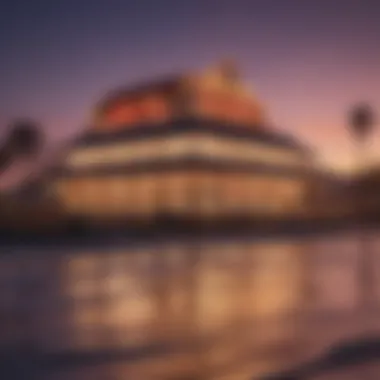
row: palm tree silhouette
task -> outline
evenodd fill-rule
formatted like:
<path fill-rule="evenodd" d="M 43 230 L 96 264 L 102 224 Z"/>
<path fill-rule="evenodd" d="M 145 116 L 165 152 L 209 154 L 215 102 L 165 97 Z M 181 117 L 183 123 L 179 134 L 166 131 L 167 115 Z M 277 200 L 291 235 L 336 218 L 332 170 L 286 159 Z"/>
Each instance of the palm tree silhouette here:
<path fill-rule="evenodd" d="M 44 135 L 38 123 L 28 119 L 21 119 L 15 121 L 10 124 L 9 131 L 6 141 L 0 148 L 0 173 L 4 172 L 12 163 L 21 158 L 33 158 L 39 154 L 43 145 Z"/>
<path fill-rule="evenodd" d="M 360 260 L 358 263 L 358 279 L 361 292 L 360 299 L 363 308 L 370 309 L 373 302 L 373 286 L 374 276 L 372 268 L 374 264 L 373 262 L 372 251 L 367 238 L 366 233 L 362 224 L 362 219 L 364 212 L 362 202 L 359 197 L 355 197 L 354 202 L 354 209 L 359 225 Z M 367 148 L 366 145 L 375 127 L 375 119 L 374 112 L 370 106 L 363 103 L 353 108 L 349 115 L 349 122 L 348 126 L 355 139 L 357 154 L 356 158 L 358 167 L 359 174 L 364 170 L 367 164 L 366 159 Z"/>

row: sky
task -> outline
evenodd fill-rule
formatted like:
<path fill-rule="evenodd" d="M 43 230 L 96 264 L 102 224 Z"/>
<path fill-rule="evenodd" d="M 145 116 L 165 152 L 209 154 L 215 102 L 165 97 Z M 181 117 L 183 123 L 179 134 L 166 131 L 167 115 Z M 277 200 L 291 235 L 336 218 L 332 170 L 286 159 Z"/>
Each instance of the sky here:
<path fill-rule="evenodd" d="M 169 73 L 206 68 L 226 57 L 235 59 L 247 81 L 265 105 L 271 121 L 276 126 L 294 134 L 317 148 L 319 160 L 337 170 L 348 170 L 352 167 L 353 143 L 347 130 L 347 111 L 358 102 L 367 102 L 380 113 L 380 2 L 376 0 L 138 0 L 53 0 L 3 0 L 0 4 L 0 136 L 12 119 L 26 116 L 36 119 L 46 129 L 51 147 L 77 134 L 88 124 L 93 106 L 105 92 L 114 88 Z M 380 160 L 379 132 L 375 132 L 367 153 L 374 160 Z"/>

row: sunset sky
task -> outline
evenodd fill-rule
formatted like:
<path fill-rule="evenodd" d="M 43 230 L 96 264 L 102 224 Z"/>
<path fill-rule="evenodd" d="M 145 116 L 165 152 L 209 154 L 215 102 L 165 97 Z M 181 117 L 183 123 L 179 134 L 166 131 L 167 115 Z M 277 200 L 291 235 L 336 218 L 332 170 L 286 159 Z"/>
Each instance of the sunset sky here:
<path fill-rule="evenodd" d="M 380 1 L 374 0 L 138 0 L 23 0 L 5 0 L 0 6 L 0 124 L 3 129 L 12 118 L 19 116 L 31 116 L 45 125 L 52 140 L 57 141 L 70 137 L 84 127 L 95 102 L 109 89 L 158 75 L 204 68 L 227 56 L 235 58 L 248 82 L 265 104 L 273 124 L 297 135 L 318 148 L 321 159 L 339 170 L 349 168 L 351 163 L 352 144 L 345 129 L 347 109 L 355 102 L 368 101 L 380 114 Z M 380 132 L 376 132 L 370 154 L 380 161 Z"/>

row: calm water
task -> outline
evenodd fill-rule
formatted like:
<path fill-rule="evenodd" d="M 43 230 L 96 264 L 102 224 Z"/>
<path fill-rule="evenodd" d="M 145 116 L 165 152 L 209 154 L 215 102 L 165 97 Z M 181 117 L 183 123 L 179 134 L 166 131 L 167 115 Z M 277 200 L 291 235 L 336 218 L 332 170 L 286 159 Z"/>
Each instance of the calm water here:
<path fill-rule="evenodd" d="M 16 351 L 19 358 L 15 367 L 7 359 L 7 378 L 15 378 L 24 366 L 28 372 L 24 378 L 51 379 L 182 379 L 186 376 L 209 379 L 248 379 L 266 372 L 284 368 L 314 356 L 336 340 L 379 330 L 376 306 L 380 298 L 380 239 L 375 231 L 366 235 L 373 258 L 372 266 L 375 276 L 373 311 L 366 313 L 358 309 L 358 260 L 360 249 L 357 236 L 351 233 L 328 236 L 265 240 L 244 239 L 189 242 L 175 240 L 153 244 L 146 242 L 109 241 L 105 244 L 68 244 L 51 248 L 36 246 L 27 249 L 20 244 L 2 248 L 0 271 L 0 318 L 0 344 L 4 352 Z M 20 356 L 21 349 L 31 358 L 30 362 Z"/>

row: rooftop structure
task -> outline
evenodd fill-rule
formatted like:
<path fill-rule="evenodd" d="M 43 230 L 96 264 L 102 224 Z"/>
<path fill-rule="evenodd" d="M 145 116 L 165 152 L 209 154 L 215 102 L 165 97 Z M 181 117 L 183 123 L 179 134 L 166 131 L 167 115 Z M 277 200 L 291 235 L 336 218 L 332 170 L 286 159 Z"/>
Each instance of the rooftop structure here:
<path fill-rule="evenodd" d="M 94 118 L 91 129 L 101 132 L 108 132 L 112 130 L 118 130 L 145 124 L 162 124 L 178 117 L 191 116 L 203 118 L 209 118 L 219 121 L 226 121 L 253 126 L 263 125 L 265 119 L 263 108 L 254 95 L 247 89 L 236 68 L 230 63 L 224 63 L 200 73 L 174 76 L 155 81 L 119 89 L 112 91 L 102 100 L 98 104 L 94 113 Z"/>

